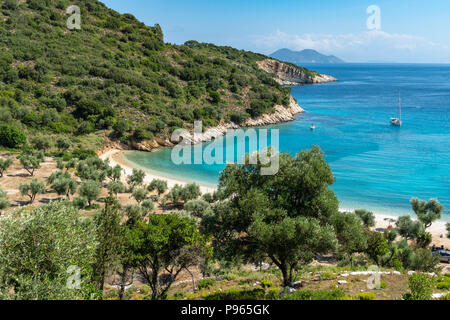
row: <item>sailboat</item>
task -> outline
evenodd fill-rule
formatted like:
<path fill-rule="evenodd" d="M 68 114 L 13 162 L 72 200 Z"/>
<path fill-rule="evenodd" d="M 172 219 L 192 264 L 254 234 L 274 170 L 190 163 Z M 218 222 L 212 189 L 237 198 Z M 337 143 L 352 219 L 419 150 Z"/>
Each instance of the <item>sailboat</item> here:
<path fill-rule="evenodd" d="M 401 97 L 401 93 L 399 89 L 399 114 L 398 118 L 391 118 L 390 121 L 391 125 L 399 127 L 403 126 L 402 125 L 402 114 Z"/>

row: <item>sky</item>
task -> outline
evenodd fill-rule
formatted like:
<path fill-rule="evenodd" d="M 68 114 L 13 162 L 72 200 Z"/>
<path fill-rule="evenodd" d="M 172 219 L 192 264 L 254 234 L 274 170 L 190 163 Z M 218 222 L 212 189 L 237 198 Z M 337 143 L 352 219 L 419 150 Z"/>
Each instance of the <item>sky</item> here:
<path fill-rule="evenodd" d="M 303 0 L 101 0 L 109 7 L 122 13 L 131 13 L 148 25 L 160 24 L 163 30 L 166 42 L 181 44 L 188 40 L 194 40 L 222 45 L 227 45 L 237 48 L 267 54 L 282 48 L 288 48 L 292 50 L 313 49 L 325 54 L 338 56 L 348 62 L 445 63 L 450 63 L 450 1 L 446 0 L 425 1 L 421 0 L 323 0 L 317 1 Z"/>

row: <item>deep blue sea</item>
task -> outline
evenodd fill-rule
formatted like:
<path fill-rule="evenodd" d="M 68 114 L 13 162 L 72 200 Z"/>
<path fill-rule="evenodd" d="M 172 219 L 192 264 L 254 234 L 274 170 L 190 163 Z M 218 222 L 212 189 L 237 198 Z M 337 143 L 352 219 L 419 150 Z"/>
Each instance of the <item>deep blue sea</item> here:
<path fill-rule="evenodd" d="M 445 219 L 450 220 L 450 65 L 392 64 L 341 64 L 337 65 L 304 65 L 311 69 L 337 77 L 340 82 L 291 88 L 292 94 L 307 112 L 299 116 L 296 121 L 269 127 L 280 129 L 280 151 L 294 154 L 318 144 L 324 152 L 337 180 L 332 187 L 339 198 L 342 208 L 368 208 L 377 212 L 396 215 L 412 213 L 409 202 L 412 196 L 423 199 L 436 198 L 445 206 Z M 171 160 L 171 149 L 164 149 L 153 153 L 134 152 L 126 154 L 126 160 L 152 171 L 174 178 L 192 181 L 207 185 L 215 185 L 223 165 L 174 165 Z M 399 88 L 401 90 L 403 109 L 403 128 L 391 127 L 388 119 L 397 114 Z M 316 131 L 309 130 L 312 123 L 316 125 Z"/>

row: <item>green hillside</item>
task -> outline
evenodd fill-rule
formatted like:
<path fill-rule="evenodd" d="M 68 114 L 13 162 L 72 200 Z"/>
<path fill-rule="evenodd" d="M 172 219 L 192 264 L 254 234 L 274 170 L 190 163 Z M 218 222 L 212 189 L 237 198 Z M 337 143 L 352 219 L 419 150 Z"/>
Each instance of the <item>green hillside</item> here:
<path fill-rule="evenodd" d="M 121 14 L 109 9 L 99 1 L 91 0 L 6 0 L 1 2 L 0 29 L 0 125 L 8 123 L 27 133 L 28 138 L 38 133 L 75 136 L 80 141 L 97 131 L 104 131 L 112 138 L 127 143 L 157 136 L 166 137 L 176 128 L 192 126 L 194 120 L 202 119 L 205 126 L 215 126 L 223 119 L 240 123 L 250 116 L 255 117 L 272 109 L 275 104 L 288 105 L 290 89 L 281 86 L 274 81 L 273 77 L 257 67 L 256 62 L 268 57 L 254 53 L 192 41 L 179 45 L 165 43 L 160 26 L 148 27 L 129 14 Z M 81 30 L 69 30 L 66 26 L 66 8 L 73 3 L 81 8 Z"/>

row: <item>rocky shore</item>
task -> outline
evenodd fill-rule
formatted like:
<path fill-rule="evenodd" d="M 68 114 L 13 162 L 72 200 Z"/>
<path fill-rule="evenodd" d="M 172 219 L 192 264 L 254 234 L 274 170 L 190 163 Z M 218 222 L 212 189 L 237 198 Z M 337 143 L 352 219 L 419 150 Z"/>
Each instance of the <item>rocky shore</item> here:
<path fill-rule="evenodd" d="M 271 59 L 265 59 L 257 62 L 258 66 L 263 70 L 269 73 L 276 75 L 276 81 L 282 85 L 291 86 L 298 86 L 308 84 L 317 84 L 321 83 L 334 82 L 339 80 L 329 75 L 322 74 L 304 69 L 293 65 L 281 62 L 277 60 Z"/>
<path fill-rule="evenodd" d="M 195 139 L 190 133 L 182 136 L 186 142 L 190 140 L 194 144 L 210 141 L 226 134 L 228 130 L 250 127 L 263 126 L 292 121 L 295 119 L 295 115 L 306 112 L 298 104 L 295 99 L 291 97 L 290 103 L 287 107 L 280 105 L 276 105 L 273 112 L 264 114 L 257 118 L 249 118 L 242 124 L 238 125 L 232 122 L 224 122 L 217 126 L 206 129 L 205 132 L 196 135 Z M 108 143 L 106 147 L 98 152 L 99 156 L 111 150 L 133 150 L 151 152 L 163 147 L 173 147 L 177 142 L 156 137 L 154 139 L 144 140 L 140 142 L 134 142 L 129 146 L 115 142 Z"/>
<path fill-rule="evenodd" d="M 262 115 L 257 118 L 249 118 L 243 123 L 239 125 L 232 122 L 227 122 L 223 121 L 219 126 L 207 128 L 202 134 L 197 134 L 195 138 L 190 133 L 183 135 L 184 141 L 190 141 L 194 144 L 210 141 L 226 134 L 228 130 L 250 127 L 263 126 L 292 121 L 295 119 L 295 115 L 305 112 L 298 104 L 292 95 L 288 106 L 276 105 L 273 111 Z M 335 77 L 321 74 L 272 59 L 266 59 L 256 63 L 261 69 L 276 76 L 275 80 L 282 85 L 293 86 L 308 84 L 315 84 L 338 81 Z M 172 147 L 178 142 L 165 138 L 155 137 L 155 138 L 132 143 L 128 146 L 114 142 L 109 143 L 103 150 L 99 151 L 100 155 L 113 149 L 124 150 L 133 150 L 150 152 L 163 147 Z"/>

